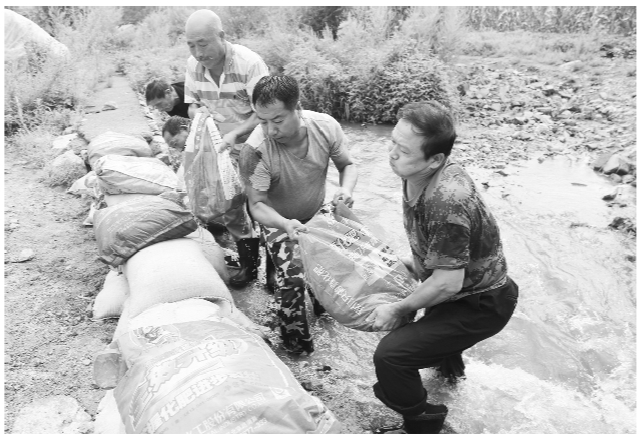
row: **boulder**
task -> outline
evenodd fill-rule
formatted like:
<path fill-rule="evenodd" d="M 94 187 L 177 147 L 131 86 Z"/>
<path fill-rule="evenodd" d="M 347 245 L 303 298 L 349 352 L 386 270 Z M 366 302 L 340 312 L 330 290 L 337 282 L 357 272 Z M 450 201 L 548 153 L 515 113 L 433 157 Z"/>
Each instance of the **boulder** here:
<path fill-rule="evenodd" d="M 57 156 L 65 152 L 70 149 L 70 145 L 71 141 L 77 138 L 77 134 L 73 133 L 74 134 L 69 134 L 60 136 L 53 140 L 51 147 L 52 147 L 53 153 Z"/>
<path fill-rule="evenodd" d="M 68 150 L 54 159 L 48 166 L 47 169 L 48 182 L 50 186 L 63 185 L 71 185 L 76 180 L 87 174 L 87 169 L 85 163 L 82 158 L 77 155 L 72 151 Z"/>
<path fill-rule="evenodd" d="M 37 400 L 22 408 L 17 415 L 11 434 L 87 434 L 92 432 L 92 427 L 91 416 L 82 409 L 77 400 L 69 396 L 61 395 L 56 395 Z"/>
<path fill-rule="evenodd" d="M 602 170 L 604 166 L 613 154 L 611 153 L 606 153 L 601 155 L 594 161 L 593 166 L 594 170 L 600 171 Z"/>
<path fill-rule="evenodd" d="M 618 154 L 613 154 L 608 160 L 603 167 L 602 170 L 605 174 L 609 174 L 613 173 L 617 174 L 621 176 L 630 173 L 630 167 L 629 162 Z"/>

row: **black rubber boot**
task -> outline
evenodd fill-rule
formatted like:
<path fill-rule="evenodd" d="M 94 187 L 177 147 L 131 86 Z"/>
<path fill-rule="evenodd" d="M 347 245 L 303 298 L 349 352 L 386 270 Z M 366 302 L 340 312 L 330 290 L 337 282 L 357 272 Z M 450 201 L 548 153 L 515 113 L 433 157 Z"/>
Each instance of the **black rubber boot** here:
<path fill-rule="evenodd" d="M 259 255 L 259 238 L 248 238 L 246 239 L 241 239 L 237 241 L 237 247 L 240 265 L 240 271 L 229 279 L 229 284 L 236 287 L 245 286 L 253 280 L 257 278 L 257 271 Z"/>
<path fill-rule="evenodd" d="M 272 293 L 276 292 L 277 287 L 276 272 L 276 268 L 274 263 L 267 249 L 266 254 L 267 258 L 266 259 L 266 286 L 268 290 Z"/>

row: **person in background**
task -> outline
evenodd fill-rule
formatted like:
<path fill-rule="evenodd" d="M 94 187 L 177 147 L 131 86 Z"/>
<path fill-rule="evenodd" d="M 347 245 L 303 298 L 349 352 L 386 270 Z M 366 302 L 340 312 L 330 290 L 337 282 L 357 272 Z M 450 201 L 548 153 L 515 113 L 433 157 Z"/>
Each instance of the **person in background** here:
<path fill-rule="evenodd" d="M 248 136 L 258 123 L 250 99 L 252 87 L 261 77 L 269 74 L 268 67 L 259 55 L 245 47 L 227 42 L 220 18 L 211 10 L 201 9 L 190 15 L 185 24 L 186 41 L 191 54 L 187 61 L 184 91 L 184 100 L 189 106 L 189 117 L 193 118 L 197 111 L 208 113 L 213 117 L 222 137 L 223 147 L 231 148 L 231 157 L 236 156 Z M 244 286 L 256 278 L 259 258 L 259 239 L 253 231 L 253 225 L 245 206 L 224 216 L 224 223 L 236 243 L 241 271 L 232 277 L 230 282 L 231 286 Z"/>
<path fill-rule="evenodd" d="M 315 349 L 306 318 L 304 273 L 297 243 L 297 232 L 307 232 L 305 223 L 319 211 L 325 200 L 327 171 L 331 159 L 339 172 L 340 187 L 333 197 L 333 204 L 342 199 L 349 207 L 353 202 L 352 194 L 357 181 L 357 170 L 349 154 L 347 140 L 339 123 L 329 115 L 300 109 L 298 83 L 291 76 L 268 76 L 259 80 L 253 92 L 253 102 L 259 123 L 240 152 L 240 172 L 245 185 L 251 215 L 260 225 L 266 240 L 266 245 L 277 270 L 278 289 L 276 293 L 276 300 L 280 305 L 278 313 L 283 344 L 286 349 L 295 353 L 310 353 Z M 321 313 L 324 309 L 314 300 L 315 314 Z"/>
<path fill-rule="evenodd" d="M 393 172 L 402 179 L 404 225 L 413 257 L 402 260 L 421 282 L 412 294 L 398 302 L 380 305 L 370 315 L 376 331 L 391 331 L 379 343 L 374 356 L 377 383 L 373 386 L 375 395 L 387 406 L 403 415 L 403 425 L 378 428 L 375 433 L 434 434 L 440 432 L 448 411 L 445 405 L 430 403 L 418 370 L 434 366 L 444 378 L 453 382 L 464 375 L 463 351 L 503 330 L 513 313 L 518 300 L 518 286 L 508 275 L 498 225 L 467 172 L 449 157 L 456 137 L 452 114 L 438 102 L 409 103 L 400 110 L 389 150 L 389 162 Z M 425 315 L 418 320 L 399 327 L 402 317 L 425 307 Z"/>
<path fill-rule="evenodd" d="M 177 116 L 189 118 L 188 110 L 190 105 L 184 102 L 184 82 L 169 83 L 168 81 L 162 78 L 155 78 L 146 85 L 145 97 L 147 106 L 151 107 L 160 111 L 165 112 L 170 116 Z"/>

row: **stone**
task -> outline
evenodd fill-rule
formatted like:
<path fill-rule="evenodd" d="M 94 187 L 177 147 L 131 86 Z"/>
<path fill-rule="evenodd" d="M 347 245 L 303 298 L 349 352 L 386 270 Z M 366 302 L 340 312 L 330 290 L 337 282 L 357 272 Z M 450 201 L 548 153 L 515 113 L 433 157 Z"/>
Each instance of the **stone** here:
<path fill-rule="evenodd" d="M 118 107 L 117 103 L 113 101 L 109 101 L 104 104 L 101 110 L 103 111 L 112 110 L 116 110 Z"/>
<path fill-rule="evenodd" d="M 545 124 L 540 124 L 535 126 L 534 133 L 538 135 L 545 135 L 550 133 L 551 131 L 549 126 Z"/>
<path fill-rule="evenodd" d="M 35 252 L 32 250 L 34 249 L 26 248 L 21 250 L 20 254 L 18 256 L 13 262 L 25 262 L 35 258 Z"/>
<path fill-rule="evenodd" d="M 71 141 L 77 138 L 79 136 L 76 134 L 70 134 L 66 135 L 60 136 L 53 140 L 51 148 L 55 156 L 57 156 L 65 152 L 70 149 L 70 145 Z"/>
<path fill-rule="evenodd" d="M 560 70 L 566 72 L 574 72 L 579 70 L 583 68 L 584 64 L 583 61 L 579 60 L 573 60 L 575 61 L 568 62 L 561 65 L 559 67 Z"/>
<path fill-rule="evenodd" d="M 635 175 L 629 174 L 627 174 L 621 177 L 621 182 L 625 183 L 623 184 L 628 184 L 632 183 L 636 179 Z"/>
<path fill-rule="evenodd" d="M 48 172 L 49 180 L 53 186 L 54 185 L 73 179 L 78 179 L 86 174 L 87 172 L 86 166 L 82 158 L 76 155 L 73 151 L 69 150 L 55 158 L 48 167 Z"/>
<path fill-rule="evenodd" d="M 621 176 L 629 173 L 630 169 L 629 163 L 622 157 L 618 154 L 613 154 L 608 160 L 603 167 L 602 170 L 604 174 L 608 174 L 615 173 Z"/>
<path fill-rule="evenodd" d="M 601 155 L 594 161 L 593 165 L 593 169 L 599 171 L 601 171 L 606 163 L 610 158 L 613 154 L 611 153 L 606 153 Z"/>
<path fill-rule="evenodd" d="M 621 176 L 614 173 L 611 173 L 609 177 L 611 181 L 618 183 L 620 183 L 622 182 L 622 178 Z"/>
<path fill-rule="evenodd" d="M 13 426 L 12 434 L 86 434 L 92 432 L 92 427 L 91 416 L 81 408 L 77 400 L 69 396 L 61 395 L 55 395 L 49 397 L 36 400 L 20 409 Z"/>

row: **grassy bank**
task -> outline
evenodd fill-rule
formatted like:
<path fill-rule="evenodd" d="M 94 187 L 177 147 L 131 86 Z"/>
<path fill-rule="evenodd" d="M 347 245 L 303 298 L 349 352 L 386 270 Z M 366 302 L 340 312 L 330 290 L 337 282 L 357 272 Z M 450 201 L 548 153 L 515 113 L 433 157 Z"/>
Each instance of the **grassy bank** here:
<path fill-rule="evenodd" d="M 409 100 L 435 99 L 459 110 L 457 81 L 450 67 L 460 55 L 495 57 L 530 58 L 553 65 L 577 59 L 590 62 L 603 62 L 599 48 L 606 44 L 618 46 L 623 36 L 636 32 L 636 9 L 627 7 L 290 7 L 223 6 L 214 9 L 222 18 L 228 40 L 247 46 L 261 55 L 274 73 L 295 75 L 302 88 L 302 103 L 307 108 L 328 113 L 339 119 L 370 123 L 393 123 L 398 109 Z M 5 134 L 11 147 L 24 148 L 26 143 L 39 143 L 33 136 L 55 135 L 80 121 L 83 110 L 97 86 L 108 83 L 108 77 L 117 71 L 126 73 L 139 92 L 152 77 L 161 76 L 174 80 L 183 80 L 185 62 L 189 54 L 184 39 L 184 22 L 197 7 L 59 7 L 14 8 L 39 24 L 69 48 L 71 55 L 64 59 L 51 59 L 35 46 L 28 51 L 26 72 L 5 63 Z"/>

